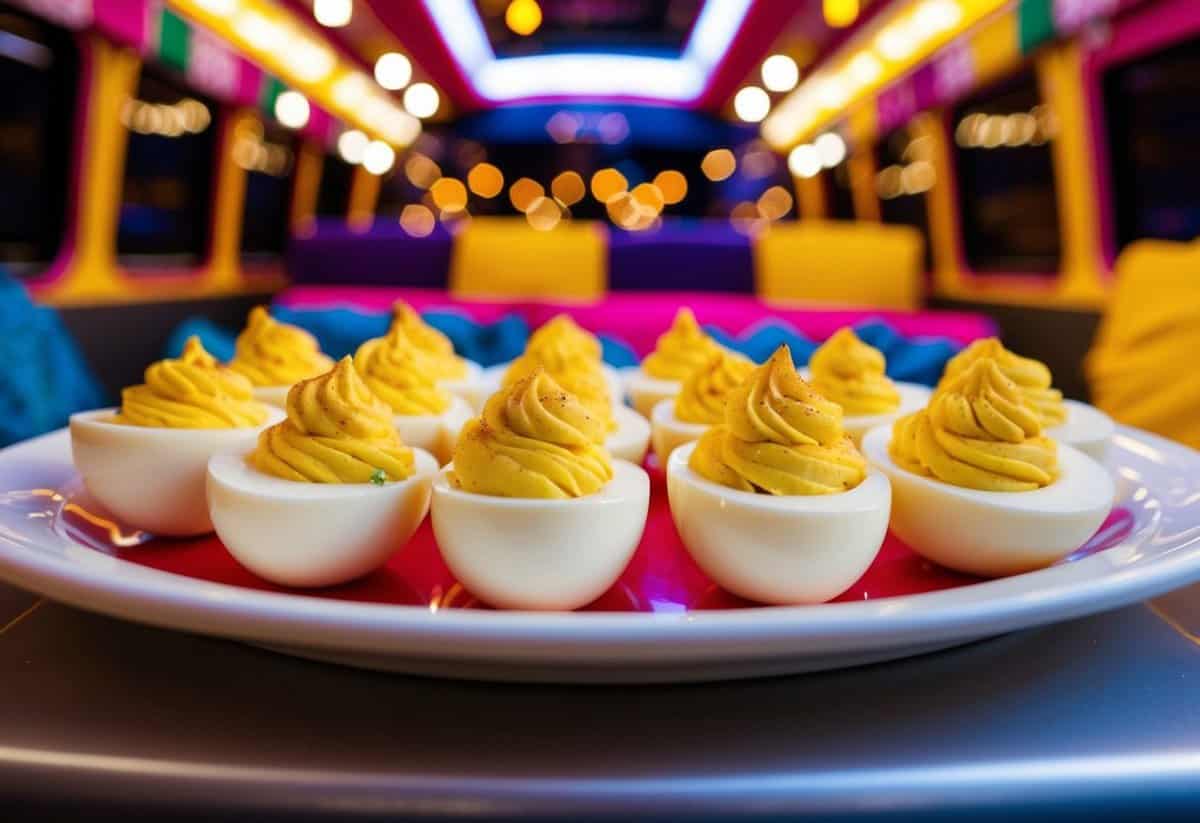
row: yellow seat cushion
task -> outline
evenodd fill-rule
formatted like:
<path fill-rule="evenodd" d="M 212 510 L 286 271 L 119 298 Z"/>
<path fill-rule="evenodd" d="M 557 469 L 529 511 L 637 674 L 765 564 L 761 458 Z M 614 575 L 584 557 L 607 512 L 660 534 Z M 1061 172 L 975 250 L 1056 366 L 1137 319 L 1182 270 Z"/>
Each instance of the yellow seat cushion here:
<path fill-rule="evenodd" d="M 796 223 L 777 223 L 757 238 L 754 248 L 757 293 L 766 300 L 870 306 L 893 309 L 914 309 L 920 306 L 923 289 L 923 239 L 918 231 L 909 227 L 863 222 L 803 221 Z"/>
<path fill-rule="evenodd" d="M 561 222 L 550 231 L 539 231 L 530 227 L 524 218 L 474 218 L 455 238 L 450 263 L 450 290 L 457 296 L 468 297 L 591 300 L 602 298 L 607 286 L 607 238 L 604 226 L 588 221 Z"/>
<path fill-rule="evenodd" d="M 1200 353 L 1200 242 L 1139 241 L 1126 249 L 1117 260 L 1115 289 L 1084 366 L 1094 404 L 1118 421 L 1152 431 L 1200 449 L 1200 381 L 1195 374 L 1194 360 Z"/>

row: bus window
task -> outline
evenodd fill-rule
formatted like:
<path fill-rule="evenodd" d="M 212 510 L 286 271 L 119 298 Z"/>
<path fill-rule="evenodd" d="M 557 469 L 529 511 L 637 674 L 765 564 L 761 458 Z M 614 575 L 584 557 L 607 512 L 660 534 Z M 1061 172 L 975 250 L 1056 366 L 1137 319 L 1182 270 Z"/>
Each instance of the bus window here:
<path fill-rule="evenodd" d="M 1187 241 L 1200 235 L 1200 202 L 1195 194 L 1200 188 L 1200 168 L 1193 163 L 1179 163 L 1178 158 L 1190 156 L 1200 139 L 1200 39 L 1193 39 L 1107 71 L 1103 83 L 1115 217 L 1116 252 L 1139 237 Z"/>
<path fill-rule="evenodd" d="M 117 237 L 117 254 L 133 265 L 155 265 L 192 266 L 200 264 L 206 256 L 209 232 L 211 195 L 216 151 L 215 103 L 189 93 L 180 82 L 164 71 L 147 65 L 143 66 L 135 95 L 122 107 L 121 118 L 129 133 Z"/>
<path fill-rule="evenodd" d="M 1057 203 L 1051 146 L 1056 128 L 1052 110 L 1042 101 L 1035 74 L 1028 70 L 1012 80 L 985 91 L 955 108 L 952 119 L 964 253 L 968 267 L 979 272 L 1015 272 L 1052 273 L 1058 270 L 1061 253 Z"/>
<path fill-rule="evenodd" d="M 327 154 L 323 160 L 316 212 L 318 217 L 332 217 L 346 219 L 349 207 L 349 199 L 353 180 L 354 168 L 335 154 Z"/>
<path fill-rule="evenodd" d="M 913 137 L 908 128 L 902 127 L 880 140 L 875 150 L 876 179 L 875 186 L 880 202 L 880 217 L 885 224 L 908 225 L 920 231 L 924 240 L 925 267 L 927 271 L 933 267 L 926 199 L 926 194 L 936 181 L 935 169 L 932 163 L 930 137 Z"/>
<path fill-rule="evenodd" d="M 424 191 L 412 185 L 406 177 L 403 168 L 397 168 L 382 178 L 376 212 L 378 216 L 394 220 L 398 219 L 405 206 L 412 203 L 420 202 Z"/>
<path fill-rule="evenodd" d="M 31 274 L 54 259 L 63 239 L 65 220 L 76 87 L 79 80 L 78 50 L 71 34 L 20 14 L 0 8 L 0 84 L 5 89 L 0 110 L 0 262 L 18 274 Z"/>
<path fill-rule="evenodd" d="M 851 177 L 848 163 L 843 162 L 827 172 L 824 176 L 826 180 L 829 206 L 829 218 L 835 220 L 844 220 L 851 221 L 856 219 Z"/>
<path fill-rule="evenodd" d="M 246 186 L 242 226 L 241 251 L 243 258 L 275 258 L 283 254 L 289 234 L 288 225 L 296 147 L 296 140 L 292 132 L 272 122 L 264 123 L 258 119 L 246 121 L 238 135 L 235 145 L 235 160 L 246 172 Z"/>

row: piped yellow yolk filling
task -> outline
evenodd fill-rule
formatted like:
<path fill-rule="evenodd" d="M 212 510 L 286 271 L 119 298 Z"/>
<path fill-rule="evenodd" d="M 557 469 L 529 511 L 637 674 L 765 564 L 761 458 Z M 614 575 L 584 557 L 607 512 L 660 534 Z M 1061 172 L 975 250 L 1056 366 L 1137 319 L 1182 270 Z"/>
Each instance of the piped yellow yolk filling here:
<path fill-rule="evenodd" d="M 1038 413 L 1028 405 L 1017 385 L 1004 374 L 995 360 L 982 358 L 939 388 L 925 410 L 896 421 L 889 453 L 899 465 L 956 486 L 985 491 L 1027 491 L 1050 485 L 1058 474 L 1056 443 L 1042 434 Z"/>
<path fill-rule="evenodd" d="M 837 493 L 857 487 L 866 476 L 867 464 L 842 429 L 842 409 L 813 390 L 796 372 L 788 347 L 783 346 L 727 396 L 724 424 L 713 427 L 700 439 L 689 461 L 690 468 L 711 481 L 742 491 L 786 495 L 812 495 Z"/>
<path fill-rule="evenodd" d="M 181 358 L 163 360 L 153 364 L 145 371 L 144 384 L 127 388 L 122 392 L 121 408 L 113 419 L 122 424 L 151 427 L 200 429 L 256 427 L 267 419 L 267 408 L 253 399 L 253 386 L 245 377 L 222 366 L 204 349 L 197 337 L 190 337 L 186 343 Z"/>
<path fill-rule="evenodd" d="M 711 425 L 721 423 L 725 417 L 726 401 L 730 393 L 754 371 L 755 364 L 743 355 L 719 349 L 704 365 L 697 369 L 685 380 L 675 403 L 675 418 L 683 422 Z"/>
<path fill-rule="evenodd" d="M 416 347 L 402 329 L 394 325 L 384 337 L 368 340 L 361 345 L 354 356 L 354 365 L 371 391 L 388 405 L 396 415 L 442 415 L 451 405 L 451 396 L 438 386 L 438 367 L 435 359 Z"/>
<path fill-rule="evenodd" d="M 900 395 L 895 386 L 885 374 L 886 362 L 883 353 L 861 341 L 850 328 L 842 328 L 815 351 L 809 363 L 812 386 L 826 398 L 840 405 L 847 416 L 886 414 L 896 410 L 900 404 Z"/>
<path fill-rule="evenodd" d="M 406 479 L 415 472 L 414 453 L 400 440 L 392 421 L 392 412 L 386 403 L 374 395 L 357 372 L 350 357 L 345 357 L 325 374 L 299 382 L 287 393 L 287 419 L 261 433 L 256 449 L 246 458 L 253 467 L 264 473 L 292 481 L 328 483 L 380 483 Z"/>
<path fill-rule="evenodd" d="M 524 353 L 510 364 L 502 379 L 502 387 L 510 387 L 529 376 L 539 369 L 544 370 L 560 387 L 573 396 L 608 430 L 615 428 L 608 385 L 603 375 L 600 342 L 565 315 L 558 315 L 531 335 Z"/>
<path fill-rule="evenodd" d="M 699 368 L 721 347 L 700 328 L 691 310 L 683 307 L 677 313 L 669 330 L 658 338 L 655 349 L 641 364 L 642 371 L 648 376 L 665 380 L 683 381 L 695 370 Z"/>
<path fill-rule="evenodd" d="M 497 393 L 488 400 L 481 416 L 467 423 L 454 448 L 451 481 L 455 487 L 469 492 L 502 497 L 550 499 L 575 498 L 595 493 L 613 478 L 612 465 L 603 443 L 607 428 L 576 398 L 560 386 L 545 372 L 539 369 Z"/>
<path fill-rule="evenodd" d="M 416 348 L 428 356 L 436 379 L 443 380 L 455 380 L 464 378 L 468 371 L 467 361 L 456 354 L 451 340 L 440 331 L 427 324 L 410 305 L 399 300 L 393 307 L 392 329 L 401 331 Z"/>
<path fill-rule="evenodd" d="M 315 338 L 305 330 L 275 321 L 261 305 L 251 311 L 245 328 L 237 338 L 234 358 L 228 366 L 246 377 L 256 386 L 289 386 L 299 381 L 319 375 L 329 370 L 334 362 L 321 352 Z"/>
<path fill-rule="evenodd" d="M 998 338 L 988 338 L 975 341 L 948 361 L 939 388 L 962 373 L 979 360 L 986 358 L 995 361 L 1001 372 L 1018 387 L 1025 403 L 1036 412 L 1043 427 L 1051 427 L 1066 423 L 1067 417 L 1062 392 L 1052 387 L 1052 376 L 1049 368 L 1039 361 L 1017 355 L 1005 348 Z"/>

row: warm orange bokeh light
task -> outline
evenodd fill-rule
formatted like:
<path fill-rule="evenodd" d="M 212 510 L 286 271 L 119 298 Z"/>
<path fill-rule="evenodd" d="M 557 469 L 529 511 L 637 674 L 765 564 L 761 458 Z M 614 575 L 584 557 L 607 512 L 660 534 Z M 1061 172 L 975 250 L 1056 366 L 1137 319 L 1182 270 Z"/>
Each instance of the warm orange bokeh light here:
<path fill-rule="evenodd" d="M 653 183 L 661 192 L 664 202 L 668 205 L 678 204 L 686 197 L 688 189 L 687 179 L 681 172 L 674 170 L 664 170 L 655 177 Z"/>
<path fill-rule="evenodd" d="M 468 195 L 466 187 L 460 180 L 450 177 L 443 177 L 436 181 L 430 188 L 430 193 L 436 206 L 443 211 L 459 211 L 466 208 Z"/>
<path fill-rule="evenodd" d="M 561 208 L 553 199 L 542 196 L 536 198 L 526 211 L 526 219 L 531 227 L 540 231 L 549 231 L 555 228 L 561 220 L 563 215 Z"/>
<path fill-rule="evenodd" d="M 527 36 L 535 32 L 541 25 L 543 18 L 542 10 L 536 0 L 512 0 L 505 11 L 505 22 L 509 29 L 518 35 Z"/>
<path fill-rule="evenodd" d="M 509 191 L 510 202 L 519 212 L 526 212 L 538 197 L 544 196 L 545 192 L 543 186 L 530 178 L 524 177 L 514 182 Z"/>
<path fill-rule="evenodd" d="M 598 202 L 607 204 L 615 196 L 627 192 L 628 188 L 628 181 L 620 172 L 613 168 L 606 168 L 598 171 L 591 177 L 591 191 L 593 196 Z"/>
<path fill-rule="evenodd" d="M 650 210 L 656 215 L 661 213 L 665 203 L 665 199 L 660 189 L 654 183 L 641 183 L 633 189 L 631 193 L 634 199 L 642 206 Z"/>
<path fill-rule="evenodd" d="M 791 211 L 793 204 L 793 197 L 787 189 L 781 186 L 773 186 L 765 191 L 759 198 L 757 202 L 757 208 L 760 215 L 765 218 L 773 221 L 782 219 Z"/>
<path fill-rule="evenodd" d="M 429 189 L 441 176 L 441 170 L 437 163 L 424 154 L 413 152 L 406 161 L 404 168 L 406 177 L 413 186 L 423 189 Z"/>
<path fill-rule="evenodd" d="M 732 151 L 728 149 L 716 149 L 707 153 L 701 162 L 701 170 L 708 179 L 715 182 L 724 180 L 731 176 L 736 169 L 736 160 Z"/>
<path fill-rule="evenodd" d="M 499 168 L 489 163 L 484 162 L 476 165 L 469 171 L 467 180 L 470 190 L 478 196 L 489 199 L 495 197 L 503 190 L 504 178 Z"/>
<path fill-rule="evenodd" d="M 747 201 L 737 203 L 731 212 L 730 219 L 734 229 L 740 233 L 746 235 L 756 234 L 764 227 L 767 221 L 761 216 L 757 204 Z"/>
<path fill-rule="evenodd" d="M 574 171 L 566 171 L 555 177 L 551 183 L 551 192 L 556 199 L 567 206 L 571 206 L 582 200 L 586 193 L 586 188 L 582 177 Z"/>
<path fill-rule="evenodd" d="M 417 204 L 411 204 L 404 207 L 399 218 L 400 225 L 407 234 L 414 237 L 427 237 L 433 232 L 435 225 L 435 218 L 433 212 L 425 206 Z"/>

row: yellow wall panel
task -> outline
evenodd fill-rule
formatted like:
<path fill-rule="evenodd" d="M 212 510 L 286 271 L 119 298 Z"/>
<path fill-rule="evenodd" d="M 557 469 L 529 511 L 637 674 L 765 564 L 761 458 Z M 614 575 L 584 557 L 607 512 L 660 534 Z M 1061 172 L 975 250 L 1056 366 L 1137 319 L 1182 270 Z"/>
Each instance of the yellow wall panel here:
<path fill-rule="evenodd" d="M 969 45 L 973 60 L 977 85 L 985 85 L 1011 72 L 1022 60 L 1020 47 L 1017 15 L 1015 11 L 1006 11 L 997 15 L 983 25 L 970 37 Z"/>
<path fill-rule="evenodd" d="M 584 221 L 559 223 L 552 231 L 536 231 L 522 218 L 474 218 L 455 238 L 450 267 L 450 290 L 458 296 L 595 300 L 602 297 L 607 287 L 607 236 L 603 225 Z"/>
<path fill-rule="evenodd" d="M 757 238 L 754 248 L 757 288 L 760 297 L 773 301 L 857 305 L 896 309 L 916 309 L 922 298 L 923 241 L 919 232 L 912 228 L 871 223 L 805 221 L 792 224 L 777 224 Z"/>

